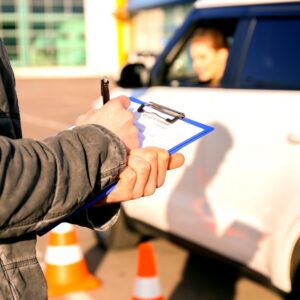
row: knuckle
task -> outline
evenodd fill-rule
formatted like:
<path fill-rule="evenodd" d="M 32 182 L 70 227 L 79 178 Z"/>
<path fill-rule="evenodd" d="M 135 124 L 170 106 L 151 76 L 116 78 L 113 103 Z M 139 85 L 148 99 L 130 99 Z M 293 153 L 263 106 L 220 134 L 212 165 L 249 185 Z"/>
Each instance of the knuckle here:
<path fill-rule="evenodd" d="M 137 175 L 136 174 L 131 168 L 127 168 L 122 177 L 123 179 L 127 181 L 131 181 L 136 180 Z"/>
<path fill-rule="evenodd" d="M 170 156 L 168 151 L 164 149 L 160 149 L 159 152 L 159 154 L 158 154 L 162 160 L 167 161 L 169 160 L 169 156 Z"/>
<path fill-rule="evenodd" d="M 148 162 L 144 160 L 140 160 L 137 165 L 139 168 L 141 172 L 145 173 L 149 173 L 151 171 L 151 167 L 149 163 Z"/>
<path fill-rule="evenodd" d="M 149 149 L 145 154 L 146 159 L 149 161 L 156 161 L 158 157 L 158 155 L 157 151 L 156 151 Z"/>

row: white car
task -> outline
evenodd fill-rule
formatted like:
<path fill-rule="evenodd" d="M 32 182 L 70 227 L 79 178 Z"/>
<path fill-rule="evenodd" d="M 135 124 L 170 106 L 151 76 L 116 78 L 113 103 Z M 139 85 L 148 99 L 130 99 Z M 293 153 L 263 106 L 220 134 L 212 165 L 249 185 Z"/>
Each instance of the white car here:
<path fill-rule="evenodd" d="M 140 64 L 127 65 L 122 72 L 118 88 L 114 93 L 131 95 L 148 102 L 153 101 L 185 113 L 187 117 L 212 126 L 216 129 L 198 141 L 185 147 L 182 151 L 186 158 L 185 166 L 169 173 L 166 184 L 152 196 L 123 204 L 123 218 L 112 230 L 106 233 L 106 242 L 109 248 L 137 243 L 142 234 L 151 235 L 154 229 L 213 252 L 245 266 L 268 279 L 274 286 L 285 292 L 291 292 L 292 281 L 300 264 L 300 1 L 226 1 L 202 0 L 195 3 L 194 8 L 149 71 Z M 213 88 L 199 86 L 189 83 L 194 74 L 187 47 L 189 39 L 197 27 L 215 27 L 223 32 L 230 45 L 229 57 L 220 87 Z"/>

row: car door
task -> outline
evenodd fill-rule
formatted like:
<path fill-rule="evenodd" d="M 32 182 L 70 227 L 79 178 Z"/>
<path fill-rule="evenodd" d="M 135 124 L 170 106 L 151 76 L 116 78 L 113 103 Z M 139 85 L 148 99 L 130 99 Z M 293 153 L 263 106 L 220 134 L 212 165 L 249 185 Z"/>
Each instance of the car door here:
<path fill-rule="evenodd" d="M 165 82 L 173 86 L 156 86 L 143 91 L 139 96 L 143 101 L 153 101 L 185 113 L 190 118 L 214 126 L 216 130 L 206 137 L 182 150 L 186 157 L 185 167 L 174 171 L 167 179 L 166 185 L 152 197 L 125 205 L 128 214 L 153 226 L 169 232 L 237 260 L 263 273 L 268 274 L 268 253 L 274 231 L 283 221 L 284 210 L 292 211 L 291 220 L 300 212 L 300 207 L 295 199 L 299 199 L 300 187 L 298 180 L 300 173 L 300 148 L 299 141 L 300 123 L 298 113 L 300 109 L 300 86 L 299 39 L 300 23 L 299 18 L 290 19 L 284 18 L 261 18 L 241 22 L 241 27 L 248 39 L 248 44 L 243 44 L 243 55 L 238 56 L 233 50 L 236 59 L 241 59 L 237 70 L 233 88 L 224 88 L 188 87 L 182 75 L 186 71 L 180 68 L 184 62 L 189 65 L 183 49 L 165 73 Z M 172 75 L 177 73 L 181 74 L 178 80 Z"/>

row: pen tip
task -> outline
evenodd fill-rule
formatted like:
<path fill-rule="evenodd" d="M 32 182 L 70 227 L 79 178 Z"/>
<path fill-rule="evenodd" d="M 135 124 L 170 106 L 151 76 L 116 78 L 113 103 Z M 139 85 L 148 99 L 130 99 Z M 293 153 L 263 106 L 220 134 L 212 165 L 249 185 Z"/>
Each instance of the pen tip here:
<path fill-rule="evenodd" d="M 109 81 L 107 77 L 105 75 L 102 79 L 103 83 L 108 83 Z"/>

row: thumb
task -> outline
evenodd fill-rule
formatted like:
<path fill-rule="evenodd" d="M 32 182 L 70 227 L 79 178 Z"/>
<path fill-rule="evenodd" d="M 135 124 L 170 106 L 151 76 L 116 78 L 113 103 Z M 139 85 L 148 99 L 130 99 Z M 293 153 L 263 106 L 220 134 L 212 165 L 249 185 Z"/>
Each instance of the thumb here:
<path fill-rule="evenodd" d="M 185 157 L 180 153 L 176 153 L 172 155 L 171 155 L 169 160 L 168 169 L 169 170 L 177 168 L 183 165 L 185 160 Z"/>

